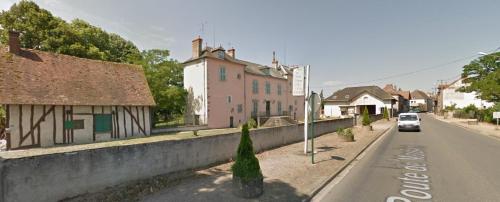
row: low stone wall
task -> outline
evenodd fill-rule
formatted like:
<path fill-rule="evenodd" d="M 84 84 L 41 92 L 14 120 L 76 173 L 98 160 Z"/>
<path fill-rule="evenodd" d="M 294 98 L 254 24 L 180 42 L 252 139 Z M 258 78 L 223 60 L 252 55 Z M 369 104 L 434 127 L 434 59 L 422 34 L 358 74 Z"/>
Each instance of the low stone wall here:
<path fill-rule="evenodd" d="M 104 189 L 104 188 L 128 182 L 134 180 L 149 178 L 157 175 L 204 167 L 222 162 L 226 162 L 234 158 L 241 134 L 237 133 L 229 133 L 220 135 L 203 137 L 192 139 L 163 141 L 150 143 L 85 150 L 68 153 L 61 153 L 19 158 L 0 159 L 0 201 L 54 201 Z M 252 130 L 251 135 L 255 151 L 258 152 L 293 143 L 303 140 L 303 123 L 298 125 Z M 314 124 L 315 133 L 319 135 L 335 131 L 339 127 L 353 127 L 353 118 L 319 121 Z"/>

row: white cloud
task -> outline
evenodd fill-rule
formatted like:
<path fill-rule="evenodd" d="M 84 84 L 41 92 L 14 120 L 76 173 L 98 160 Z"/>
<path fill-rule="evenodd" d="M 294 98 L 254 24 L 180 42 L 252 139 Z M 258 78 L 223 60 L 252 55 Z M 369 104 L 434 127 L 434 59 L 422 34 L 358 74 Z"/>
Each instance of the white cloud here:
<path fill-rule="evenodd" d="M 1 1 L 0 2 L 0 10 L 6 10 L 10 9 L 10 8 L 13 4 L 17 2 L 16 0 L 3 0 Z"/>

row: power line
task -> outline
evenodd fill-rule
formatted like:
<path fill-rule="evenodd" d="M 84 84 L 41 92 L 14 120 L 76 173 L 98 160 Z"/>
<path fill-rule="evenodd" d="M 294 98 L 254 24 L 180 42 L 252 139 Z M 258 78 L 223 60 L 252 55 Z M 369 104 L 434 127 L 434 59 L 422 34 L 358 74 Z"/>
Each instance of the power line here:
<path fill-rule="evenodd" d="M 445 67 L 448 65 L 456 63 L 461 61 L 470 59 L 478 56 L 475 54 L 473 55 L 472 55 L 453 60 L 449 62 L 444 63 L 413 71 L 397 74 L 392 75 L 375 79 L 360 82 L 356 82 L 344 84 L 332 85 L 312 86 L 310 87 L 315 88 L 327 87 L 330 88 L 345 86 L 348 86 L 361 84 L 374 82 L 381 81 L 394 78 L 407 76 L 425 71 L 433 70 Z M 495 49 L 495 50 L 487 51 L 491 53 L 499 49 Z"/>

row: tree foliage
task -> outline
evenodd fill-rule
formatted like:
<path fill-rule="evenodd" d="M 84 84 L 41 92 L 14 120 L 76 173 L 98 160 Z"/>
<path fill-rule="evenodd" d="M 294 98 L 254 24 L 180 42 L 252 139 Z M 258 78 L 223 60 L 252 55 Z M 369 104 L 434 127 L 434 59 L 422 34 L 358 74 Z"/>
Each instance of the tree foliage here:
<path fill-rule="evenodd" d="M 130 63 L 140 59 L 140 52 L 136 46 L 131 42 L 115 34 L 111 34 L 80 19 L 75 19 L 70 24 L 58 17 L 53 16 L 49 11 L 41 8 L 33 2 L 24 0 L 15 4 L 8 10 L 0 12 L 0 24 L 3 28 L 0 33 L 0 42 L 5 44 L 8 40 L 8 31 L 13 30 L 23 33 L 20 39 L 22 47 L 70 55 L 85 58 L 117 62 Z"/>
<path fill-rule="evenodd" d="M 389 112 L 387 107 L 384 107 L 383 116 L 383 118 L 389 120 Z"/>
<path fill-rule="evenodd" d="M 258 178 L 262 178 L 262 175 L 258 159 L 256 157 L 253 150 L 252 140 L 250 138 L 248 126 L 247 124 L 244 124 L 242 128 L 242 134 L 239 145 L 237 151 L 237 155 L 235 163 L 232 166 L 233 175 L 239 177 L 244 181 L 248 181 L 249 180 Z"/>
<path fill-rule="evenodd" d="M 468 85 L 465 87 L 460 89 L 460 91 L 465 92 L 470 92 L 475 91 L 478 93 L 478 97 L 484 100 L 491 101 L 496 103 L 500 102 L 500 52 L 499 52 L 483 56 L 478 59 L 473 61 L 469 64 L 464 66 L 462 76 L 465 78 L 464 81 Z"/>
<path fill-rule="evenodd" d="M 165 50 L 154 49 L 141 52 L 142 60 L 138 62 L 143 66 L 148 82 L 154 98 L 157 104 L 155 108 L 155 120 L 168 120 L 174 118 L 175 115 L 179 115 L 183 113 L 186 106 L 187 91 L 183 87 L 183 69 L 180 63 L 174 60 L 169 58 L 169 51 Z"/>
<path fill-rule="evenodd" d="M 147 79 L 149 85 L 157 105 L 155 108 L 154 116 L 155 120 L 162 119 L 170 119 L 177 115 L 182 114 L 185 107 L 186 92 L 183 88 L 183 70 L 180 64 L 176 61 L 169 58 L 170 54 L 168 50 L 153 49 L 140 52 L 138 48 L 130 41 L 126 40 L 117 34 L 109 33 L 80 19 L 76 19 L 69 23 L 58 17 L 53 16 L 49 11 L 41 8 L 33 2 L 23 0 L 13 5 L 9 10 L 0 12 L 0 24 L 3 29 L 0 30 L 0 42 L 7 43 L 9 30 L 15 30 L 22 33 L 20 39 L 22 47 L 92 59 L 116 62 L 138 64 L 143 66 Z"/>
<path fill-rule="evenodd" d="M 362 124 L 363 126 L 367 126 L 371 124 L 371 121 L 368 113 L 368 109 L 365 105 L 365 107 L 362 114 Z"/>

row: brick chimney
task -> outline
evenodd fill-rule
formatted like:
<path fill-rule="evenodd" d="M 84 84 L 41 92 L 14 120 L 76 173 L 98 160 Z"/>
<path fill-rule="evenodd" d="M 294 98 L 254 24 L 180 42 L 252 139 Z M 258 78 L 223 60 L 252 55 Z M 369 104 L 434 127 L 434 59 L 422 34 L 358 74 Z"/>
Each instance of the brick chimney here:
<path fill-rule="evenodd" d="M 20 38 L 19 40 L 20 33 L 16 31 L 9 31 L 9 52 L 15 54 L 19 54 L 20 52 L 21 45 L 20 44 Z"/>
<path fill-rule="evenodd" d="M 235 58 L 235 50 L 236 49 L 232 48 L 228 50 L 227 49 L 227 53 L 230 57 Z"/>
<path fill-rule="evenodd" d="M 203 43 L 202 37 L 201 39 L 199 35 L 197 38 L 192 41 L 192 58 L 197 58 L 201 55 L 202 47 L 202 41 Z"/>

